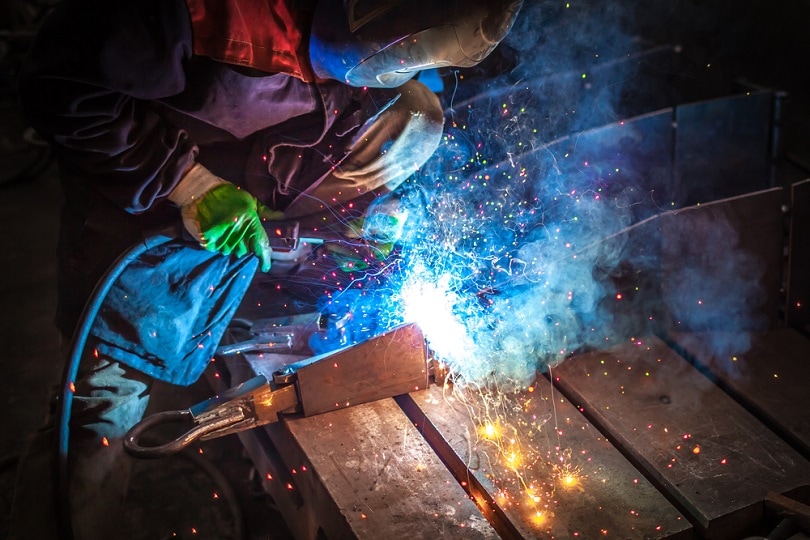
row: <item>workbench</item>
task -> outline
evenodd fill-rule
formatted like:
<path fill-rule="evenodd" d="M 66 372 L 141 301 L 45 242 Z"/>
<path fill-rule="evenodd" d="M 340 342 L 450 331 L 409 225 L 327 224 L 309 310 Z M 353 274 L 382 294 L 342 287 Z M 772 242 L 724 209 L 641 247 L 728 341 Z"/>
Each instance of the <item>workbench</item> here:
<path fill-rule="evenodd" d="M 621 538 L 740 538 L 764 523 L 767 504 L 779 506 L 783 494 L 802 500 L 810 483 L 808 393 L 798 380 L 808 381 L 809 341 L 791 329 L 781 329 L 759 337 L 745 357 L 722 361 L 745 364 L 728 377 L 728 370 L 717 372 L 724 384 L 717 384 L 654 335 L 569 359 L 545 377 L 540 377 L 526 392 L 497 397 L 487 393 L 456 395 L 452 388 L 435 386 L 410 394 L 306 418 L 294 418 L 238 434 L 296 538 L 578 538 L 614 537 Z M 519 439 L 535 462 L 516 465 L 480 429 L 496 408 L 515 430 L 509 437 Z M 278 367 L 269 359 L 256 357 L 222 370 L 216 378 L 237 377 L 233 382 Z M 678 343 L 687 349 L 702 336 L 685 334 Z M 726 383 L 748 401 L 741 403 L 722 389 Z"/>
<path fill-rule="evenodd" d="M 810 470 L 810 339 L 799 330 L 775 322 L 762 331 L 743 329 L 697 330 L 674 318 L 659 332 L 640 335 L 594 350 L 579 352 L 541 374 L 530 386 L 509 392 L 459 390 L 449 383 L 357 406 L 335 405 L 335 411 L 309 417 L 285 416 L 282 421 L 238 434 L 295 538 L 303 539 L 378 538 L 738 538 L 767 533 L 784 515 L 807 527 Z M 658 295 L 677 290 L 679 271 L 696 260 L 715 273 L 716 257 L 699 258 L 705 239 L 695 238 L 693 254 L 677 245 L 676 232 L 701 220 L 748 216 L 733 233 L 740 246 L 750 245 L 767 263 L 766 270 L 781 267 L 783 255 L 774 239 L 783 232 L 782 190 L 772 189 L 662 216 L 647 223 L 662 237 Z M 260 374 L 268 377 L 298 357 L 250 353 L 214 360 L 208 379 L 221 391 Z M 763 286 L 769 290 L 780 287 L 779 272 L 764 271 Z M 807 202 L 795 198 L 808 188 L 806 181 L 793 187 L 796 208 Z M 806 247 L 806 231 L 793 234 L 790 241 Z M 767 301 L 762 306 L 776 320 L 777 302 Z M 645 300 L 627 296 L 627 306 L 642 305 Z M 787 263 L 797 267 L 807 263 L 793 260 Z"/>
<path fill-rule="evenodd" d="M 392 537 L 445 538 L 597 537 L 646 538 L 694 537 L 737 538 L 763 523 L 767 500 L 776 505 L 782 493 L 804 498 L 810 481 L 808 397 L 796 380 L 808 380 L 807 365 L 794 360 L 810 358 L 810 341 L 790 329 L 781 329 L 757 338 L 748 355 L 725 362 L 744 363 L 729 379 L 727 369 L 717 373 L 725 383 L 714 383 L 658 337 L 650 336 L 606 350 L 573 357 L 549 373 L 555 384 L 542 376 L 524 393 L 495 397 L 490 394 L 456 395 L 450 387 L 432 386 L 426 390 L 307 418 L 292 418 L 239 435 L 296 538 Z M 512 426 L 534 463 L 515 466 L 481 430 L 482 421 L 496 412 Z M 278 368 L 270 358 L 256 357 L 221 370 L 214 378 L 237 377 L 234 381 Z M 685 334 L 679 344 L 688 349 L 701 335 Z M 726 383 L 749 402 L 741 403 L 722 389 Z M 524 465 L 532 475 L 520 478 Z"/>

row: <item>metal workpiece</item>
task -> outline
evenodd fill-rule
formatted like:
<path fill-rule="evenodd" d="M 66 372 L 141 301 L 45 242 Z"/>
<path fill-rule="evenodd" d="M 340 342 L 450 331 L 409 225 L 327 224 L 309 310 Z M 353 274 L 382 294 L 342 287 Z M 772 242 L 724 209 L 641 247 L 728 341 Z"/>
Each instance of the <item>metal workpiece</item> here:
<path fill-rule="evenodd" d="M 304 417 L 394 396 L 426 388 L 428 383 L 427 347 L 421 330 L 414 324 L 405 324 L 365 342 L 289 365 L 274 375 L 274 382 L 282 383 L 292 376 L 298 389 Z"/>
<path fill-rule="evenodd" d="M 425 389 L 429 381 L 427 346 L 421 330 L 414 324 L 406 324 L 362 343 L 291 364 L 275 373 L 271 382 L 264 375 L 260 375 L 192 407 L 185 411 L 167 411 L 144 418 L 127 433 L 124 442 L 125 449 L 135 457 L 159 457 L 175 453 L 197 440 L 206 440 L 243 431 L 278 421 L 285 415 L 296 415 L 310 416 Z M 154 446 L 143 446 L 140 441 L 146 432 L 161 424 L 184 422 L 193 421 L 193 427 L 176 439 Z"/>

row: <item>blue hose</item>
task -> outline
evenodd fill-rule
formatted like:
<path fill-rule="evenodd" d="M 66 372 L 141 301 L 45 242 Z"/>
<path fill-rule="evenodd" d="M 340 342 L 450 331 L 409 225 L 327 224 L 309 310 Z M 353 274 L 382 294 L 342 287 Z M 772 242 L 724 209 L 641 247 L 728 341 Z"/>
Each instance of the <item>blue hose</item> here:
<path fill-rule="evenodd" d="M 68 461 L 70 420 L 72 411 L 73 385 L 76 378 L 85 346 L 96 318 L 110 289 L 127 266 L 148 250 L 178 238 L 164 233 L 160 233 L 146 237 L 122 254 L 111 266 L 96 285 L 82 313 L 71 341 L 70 352 L 64 374 L 60 403 L 58 430 L 58 471 L 57 508 L 59 508 L 60 528 L 66 538 L 73 538 L 70 514 L 69 495 Z"/>
<path fill-rule="evenodd" d="M 82 356 L 93 325 L 107 295 L 115 282 L 127 266 L 148 250 L 182 237 L 182 232 L 176 227 L 149 235 L 123 253 L 110 267 L 96 285 L 82 313 L 73 336 L 63 378 L 63 387 L 60 395 L 58 421 L 57 491 L 56 490 L 59 525 L 60 531 L 65 539 L 73 538 L 70 512 L 68 466 L 70 423 L 74 390 L 73 385 L 77 376 Z"/>

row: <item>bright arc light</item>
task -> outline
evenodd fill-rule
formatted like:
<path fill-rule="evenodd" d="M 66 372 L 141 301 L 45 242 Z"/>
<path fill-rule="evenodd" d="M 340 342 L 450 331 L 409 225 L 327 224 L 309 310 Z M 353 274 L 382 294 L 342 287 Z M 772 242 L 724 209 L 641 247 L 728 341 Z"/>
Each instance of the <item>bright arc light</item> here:
<path fill-rule="evenodd" d="M 454 307 L 462 302 L 459 296 L 450 290 L 450 274 L 443 274 L 434 283 L 413 276 L 401 289 L 405 320 L 419 325 L 436 357 L 458 367 L 475 350 L 475 345 L 464 324 L 454 312 Z M 428 272 L 416 269 L 412 276 L 429 275 Z"/>

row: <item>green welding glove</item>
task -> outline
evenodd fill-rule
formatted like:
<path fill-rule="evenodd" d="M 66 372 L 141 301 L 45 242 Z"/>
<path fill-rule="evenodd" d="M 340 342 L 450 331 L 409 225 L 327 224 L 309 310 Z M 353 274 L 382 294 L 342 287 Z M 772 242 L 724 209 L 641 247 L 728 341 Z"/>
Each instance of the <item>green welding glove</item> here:
<path fill-rule="evenodd" d="M 168 198 L 180 207 L 184 226 L 189 232 L 206 250 L 239 257 L 252 253 L 260 259 L 262 272 L 270 271 L 272 252 L 266 233 L 262 225 L 262 220 L 274 220 L 283 219 L 283 213 L 268 209 L 249 193 L 218 177 L 199 164 L 195 164 L 186 174 Z"/>

